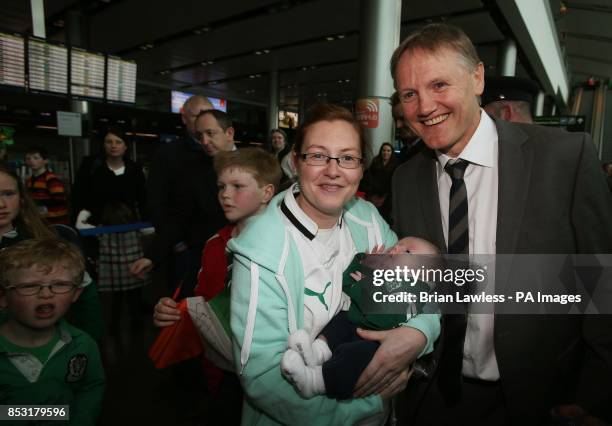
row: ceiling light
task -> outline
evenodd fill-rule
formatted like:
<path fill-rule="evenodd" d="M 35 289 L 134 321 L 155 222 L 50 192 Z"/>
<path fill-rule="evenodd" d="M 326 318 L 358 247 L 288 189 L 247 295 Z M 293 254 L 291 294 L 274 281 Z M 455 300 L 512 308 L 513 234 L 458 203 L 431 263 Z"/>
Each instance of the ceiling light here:
<path fill-rule="evenodd" d="M 263 53 L 260 51 L 256 51 L 255 53 L 256 55 L 260 55 Z"/>
<path fill-rule="evenodd" d="M 328 41 L 333 41 L 335 38 L 332 36 L 327 36 L 326 39 Z"/>
<path fill-rule="evenodd" d="M 269 49 L 265 49 L 262 51 L 266 54 L 270 53 L 270 50 Z"/>
<path fill-rule="evenodd" d="M 343 34 L 341 34 L 336 37 L 339 39 L 344 39 L 345 37 L 345 35 Z"/>
<path fill-rule="evenodd" d="M 208 64 L 210 65 L 214 63 L 214 61 L 210 60 L 208 60 L 207 63 Z"/>
<path fill-rule="evenodd" d="M 218 84 L 218 81 L 211 81 L 207 83 L 210 85 L 214 85 Z"/>

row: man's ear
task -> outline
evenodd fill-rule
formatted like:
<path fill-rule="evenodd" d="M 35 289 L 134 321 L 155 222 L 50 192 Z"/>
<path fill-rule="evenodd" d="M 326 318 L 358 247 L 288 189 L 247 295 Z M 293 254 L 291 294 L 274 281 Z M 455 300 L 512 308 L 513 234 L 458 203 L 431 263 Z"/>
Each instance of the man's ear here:
<path fill-rule="evenodd" d="M 235 129 L 232 127 L 228 127 L 225 132 L 228 137 L 232 140 L 234 139 Z"/>
<path fill-rule="evenodd" d="M 500 117 L 502 120 L 509 121 L 512 119 L 512 106 L 504 102 L 499 111 Z"/>
<path fill-rule="evenodd" d="M 272 184 L 267 184 L 263 186 L 263 188 L 264 194 L 262 199 L 262 203 L 267 204 L 269 203 L 272 198 L 275 194 L 275 186 Z"/>
<path fill-rule="evenodd" d="M 484 90 L 484 77 L 485 73 L 483 64 L 481 61 L 476 67 L 473 74 L 475 87 L 475 93 L 477 96 L 481 96 Z"/>
<path fill-rule="evenodd" d="M 72 303 L 76 302 L 79 298 L 83 291 L 84 290 L 83 287 L 78 287 L 80 288 L 77 288 L 73 295 L 72 299 Z"/>

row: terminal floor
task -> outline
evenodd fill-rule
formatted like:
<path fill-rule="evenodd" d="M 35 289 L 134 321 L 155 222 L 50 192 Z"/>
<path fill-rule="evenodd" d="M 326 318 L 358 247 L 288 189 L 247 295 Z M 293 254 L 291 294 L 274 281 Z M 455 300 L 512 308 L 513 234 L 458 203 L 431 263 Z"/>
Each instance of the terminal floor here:
<path fill-rule="evenodd" d="M 223 414 L 219 412 L 217 401 L 213 400 L 199 384 L 188 389 L 177 384 L 176 373 L 171 370 L 156 370 L 147 356 L 147 352 L 157 333 L 157 329 L 152 325 L 152 313 L 144 309 L 138 315 L 142 325 L 134 327 L 127 319 L 122 321 L 120 335 L 115 338 L 107 336 L 101 347 L 102 356 L 107 375 L 107 384 L 104 404 L 98 424 L 104 426 L 141 425 L 179 426 L 228 424 L 223 419 Z M 144 289 L 143 298 L 149 306 L 153 306 L 159 297 L 168 293 L 163 283 L 156 280 Z M 110 308 L 105 304 L 105 316 L 109 315 Z M 200 372 L 193 369 L 194 376 Z M 126 307 L 122 318 L 126 318 Z"/>

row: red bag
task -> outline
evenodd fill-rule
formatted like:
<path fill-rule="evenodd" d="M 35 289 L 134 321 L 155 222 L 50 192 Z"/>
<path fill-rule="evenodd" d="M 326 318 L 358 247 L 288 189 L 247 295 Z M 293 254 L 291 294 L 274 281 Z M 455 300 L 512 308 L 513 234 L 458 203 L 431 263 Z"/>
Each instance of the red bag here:
<path fill-rule="evenodd" d="M 204 352 L 203 343 L 197 331 L 187 310 L 187 300 L 182 300 L 177 307 L 181 313 L 181 319 L 172 325 L 163 328 L 149 350 L 148 355 L 157 369 L 162 369 L 179 362 L 199 356 Z M 180 292 L 180 285 L 174 294 L 173 299 L 177 297 Z"/>

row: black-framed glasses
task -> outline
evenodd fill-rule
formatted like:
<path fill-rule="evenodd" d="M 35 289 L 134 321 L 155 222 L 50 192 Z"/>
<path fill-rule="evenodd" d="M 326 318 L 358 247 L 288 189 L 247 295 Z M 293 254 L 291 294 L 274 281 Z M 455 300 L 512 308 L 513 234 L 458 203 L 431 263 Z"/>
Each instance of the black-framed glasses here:
<path fill-rule="evenodd" d="M 50 292 L 54 294 L 66 294 L 78 286 L 72 282 L 67 282 L 59 281 L 52 283 L 48 284 L 38 283 L 26 283 L 10 285 L 5 287 L 5 290 L 15 290 L 19 295 L 24 296 L 29 296 L 38 295 L 43 288 L 45 287 L 49 288 Z"/>
<path fill-rule="evenodd" d="M 339 166 L 343 168 L 350 169 L 355 169 L 359 167 L 362 163 L 364 159 L 351 155 L 343 155 L 339 157 L 332 157 L 322 153 L 316 152 L 312 153 L 303 153 L 299 156 L 309 165 L 316 166 L 320 166 L 327 165 L 330 160 L 336 160 Z"/>

